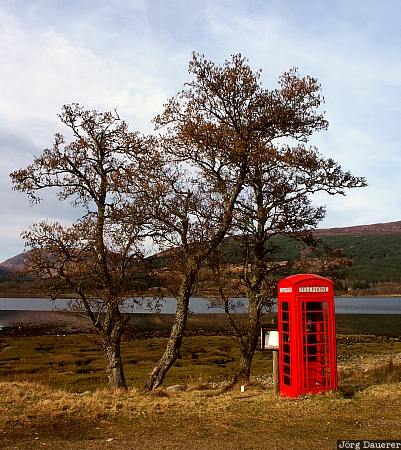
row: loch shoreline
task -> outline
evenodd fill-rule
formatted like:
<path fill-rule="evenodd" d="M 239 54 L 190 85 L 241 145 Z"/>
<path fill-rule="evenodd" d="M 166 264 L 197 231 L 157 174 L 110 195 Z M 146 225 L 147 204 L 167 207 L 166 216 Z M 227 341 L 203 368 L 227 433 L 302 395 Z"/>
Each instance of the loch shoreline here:
<path fill-rule="evenodd" d="M 0 337 L 12 337 L 53 335 L 84 334 L 96 334 L 94 328 L 86 318 L 79 314 L 71 312 L 49 311 L 1 311 L 0 314 L 3 320 L 3 325 L 0 329 Z M 401 314 L 386 315 L 374 314 L 336 314 L 337 333 L 349 335 L 363 334 L 401 338 Z M 139 338 L 168 338 L 174 319 L 174 314 L 160 314 L 134 313 L 125 315 L 128 319 L 123 339 L 128 340 Z M 188 319 L 186 336 L 199 336 L 232 335 L 232 331 L 229 326 L 224 314 L 191 314 Z M 277 323 L 277 314 L 271 313 L 262 317 L 262 325 Z M 246 319 L 246 314 L 236 314 L 237 320 Z M 7 326 L 7 319 L 12 318 L 13 323 Z"/>

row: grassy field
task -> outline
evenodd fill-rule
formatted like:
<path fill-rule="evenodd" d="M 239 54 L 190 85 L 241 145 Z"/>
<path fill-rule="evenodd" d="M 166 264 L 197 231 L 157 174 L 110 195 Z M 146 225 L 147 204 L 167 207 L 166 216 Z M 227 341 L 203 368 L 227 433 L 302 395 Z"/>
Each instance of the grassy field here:
<path fill-rule="evenodd" d="M 393 333 L 386 333 L 387 323 L 362 316 L 349 322 L 346 317 L 338 320 L 339 328 L 344 327 L 346 333 L 338 335 L 338 351 L 340 388 L 338 392 L 289 400 L 278 398 L 274 395 L 271 382 L 271 354 L 258 351 L 255 357 L 252 382 L 242 394 L 238 390 L 223 392 L 236 364 L 238 353 L 234 340 L 228 336 L 189 336 L 185 338 L 181 357 L 168 375 L 162 388 L 148 394 L 141 390 L 144 377 L 163 350 L 165 338 L 126 339 L 122 349 L 129 388 L 127 392 L 109 392 L 106 387 L 103 358 L 94 335 L 76 334 L 61 336 L 1 337 L 0 345 L 0 448 L 9 449 L 177 449 L 333 449 L 337 439 L 401 439 L 401 337 L 394 332 L 398 322 L 393 318 Z M 182 391 L 172 393 L 165 387 L 182 384 Z M 365 330 L 364 335 L 354 330 Z"/>

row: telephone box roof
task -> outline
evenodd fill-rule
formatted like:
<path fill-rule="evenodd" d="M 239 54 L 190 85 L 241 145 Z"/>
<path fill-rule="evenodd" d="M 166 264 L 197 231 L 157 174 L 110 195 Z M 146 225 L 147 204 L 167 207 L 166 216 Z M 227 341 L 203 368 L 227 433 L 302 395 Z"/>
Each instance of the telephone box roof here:
<path fill-rule="evenodd" d="M 325 283 L 329 282 L 330 283 L 334 283 L 329 279 L 318 275 L 312 274 L 295 274 L 297 275 L 292 275 L 287 277 L 280 280 L 279 284 L 289 284 L 296 285 L 300 283 L 302 283 L 308 280 L 321 281 L 319 282 Z"/>

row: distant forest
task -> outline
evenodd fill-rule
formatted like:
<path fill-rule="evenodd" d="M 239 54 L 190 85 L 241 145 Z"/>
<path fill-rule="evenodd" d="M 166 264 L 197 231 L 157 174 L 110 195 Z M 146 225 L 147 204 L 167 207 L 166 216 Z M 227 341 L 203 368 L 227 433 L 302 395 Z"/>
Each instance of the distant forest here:
<path fill-rule="evenodd" d="M 365 234 L 357 236 L 336 234 L 338 235 L 320 237 L 320 240 L 333 249 L 340 249 L 345 257 L 349 258 L 353 264 L 344 267 L 338 271 L 335 283 L 337 295 L 347 293 L 359 295 L 401 294 L 401 235 L 375 235 Z M 38 280 L 20 277 L 0 268 L 0 291 L 7 295 L 12 293 L 25 295 L 30 294 L 40 293 Z M 274 261 L 298 260 L 301 252 L 305 247 L 301 242 L 285 237 L 273 237 L 270 243 L 275 249 L 271 256 Z M 229 239 L 222 244 L 224 259 L 228 264 L 242 265 L 242 257 L 241 250 L 236 243 Z M 138 290 L 143 292 L 157 285 L 157 280 L 143 272 L 136 275 L 135 285 Z M 162 267 L 166 265 L 163 257 L 157 258 L 152 257 L 153 262 L 158 261 L 157 266 Z"/>
<path fill-rule="evenodd" d="M 332 248 L 341 250 L 344 256 L 351 260 L 352 264 L 339 271 L 336 283 L 336 290 L 364 291 L 382 285 L 380 291 L 373 290 L 372 293 L 401 293 L 398 288 L 388 286 L 389 292 L 385 292 L 384 284 L 401 284 L 401 235 L 373 235 L 365 234 L 360 236 L 344 235 L 323 236 L 319 239 Z M 275 237 L 270 240 L 275 249 L 271 259 L 278 261 L 297 260 L 305 247 L 302 243 L 286 237 Z M 224 246 L 224 253 L 226 261 L 233 264 L 241 264 L 241 253 L 238 246 L 227 240 Z"/>

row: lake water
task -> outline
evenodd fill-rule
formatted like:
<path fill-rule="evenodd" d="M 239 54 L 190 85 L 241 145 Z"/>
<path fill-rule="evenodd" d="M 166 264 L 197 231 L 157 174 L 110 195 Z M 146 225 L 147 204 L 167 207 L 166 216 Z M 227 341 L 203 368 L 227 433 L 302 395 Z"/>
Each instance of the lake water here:
<path fill-rule="evenodd" d="M 336 311 L 337 314 L 401 314 L 401 297 L 339 297 L 335 299 Z M 1 316 L 1 311 L 56 311 L 65 310 L 71 300 L 61 299 L 54 302 L 44 298 L 0 298 L 0 318 Z M 220 313 L 224 312 L 222 308 L 211 307 L 207 299 L 201 298 L 191 298 L 190 303 L 190 310 L 194 313 Z M 152 313 L 155 311 L 147 304 L 152 302 L 142 302 L 142 304 L 132 305 L 128 303 L 123 307 L 123 312 L 138 313 Z M 167 298 L 160 304 L 160 312 L 166 314 L 175 314 L 176 302 L 174 298 Z M 238 312 L 246 312 L 247 299 L 235 299 L 239 306 Z"/>

